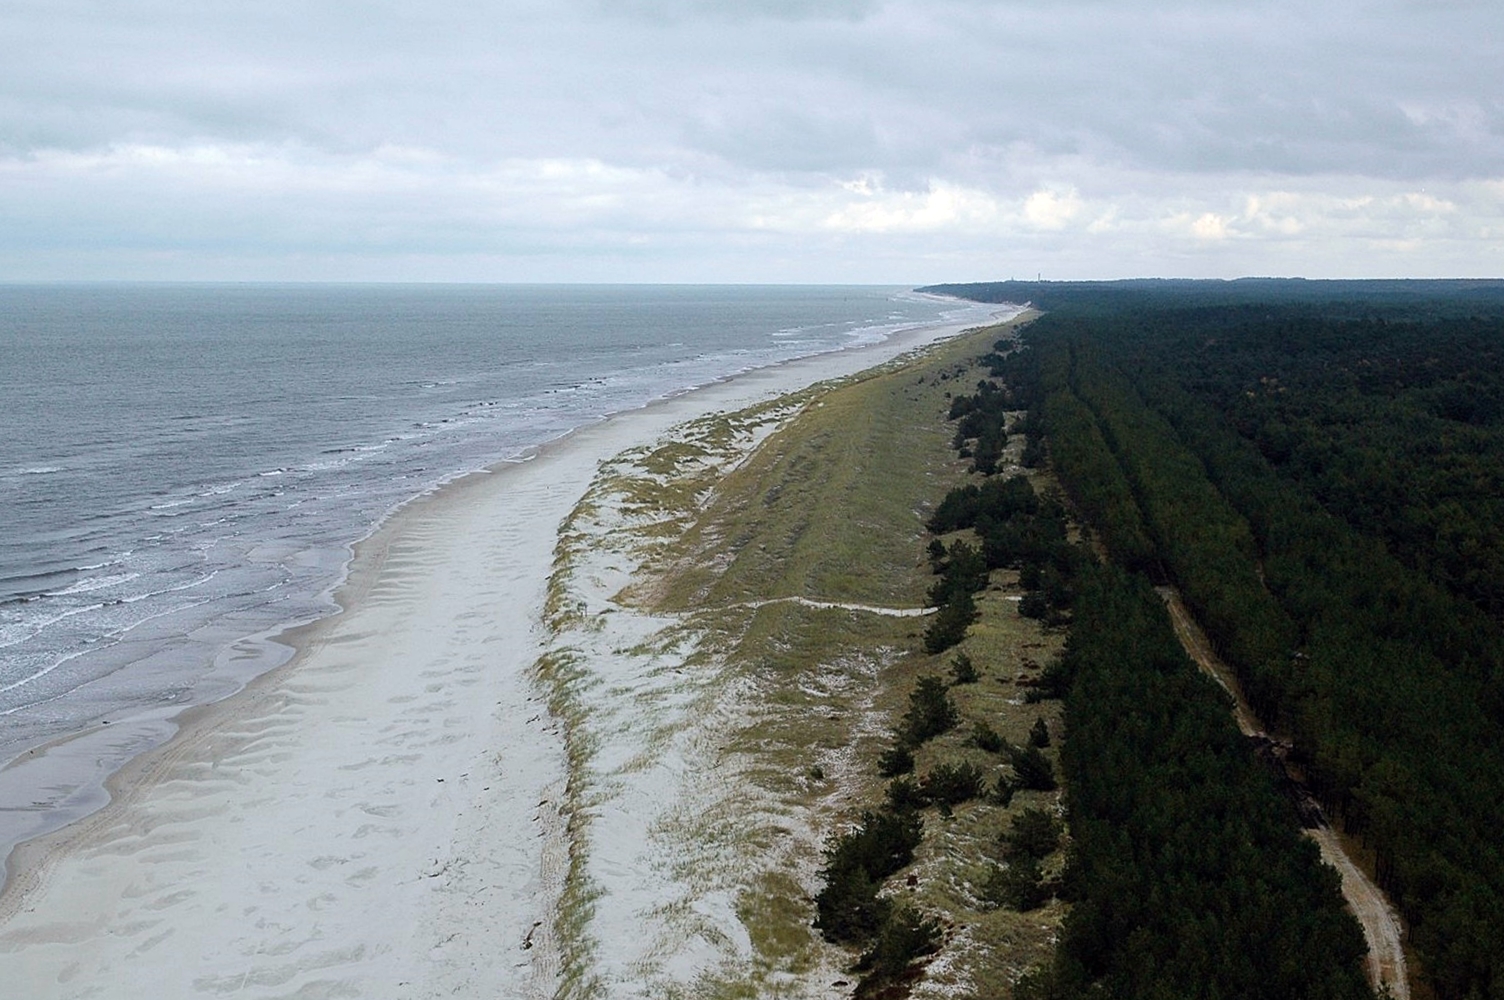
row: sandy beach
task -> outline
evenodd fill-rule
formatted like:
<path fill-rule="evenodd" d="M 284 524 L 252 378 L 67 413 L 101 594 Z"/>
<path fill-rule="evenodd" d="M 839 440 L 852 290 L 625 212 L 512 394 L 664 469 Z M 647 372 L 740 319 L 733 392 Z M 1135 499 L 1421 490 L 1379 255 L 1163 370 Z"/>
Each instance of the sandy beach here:
<path fill-rule="evenodd" d="M 959 329 L 938 327 L 904 333 L 874 347 L 815 357 L 752 373 L 613 418 L 552 444 L 531 460 L 475 475 L 409 505 L 360 547 L 339 598 L 345 612 L 288 635 L 298 655 L 230 700 L 185 714 L 177 737 L 111 779 L 112 803 L 76 825 L 20 848 L 12 858 L 14 878 L 0 906 L 0 974 L 27 997 L 552 997 L 579 983 L 602 995 L 650 995 L 634 983 L 692 983 L 702 965 L 736 952 L 737 914 L 713 893 L 675 893 L 671 863 L 643 871 L 647 831 L 696 786 L 667 753 L 633 765 L 649 777 L 601 805 L 592 836 L 599 845 L 591 907 L 615 916 L 593 929 L 594 953 L 571 953 L 555 939 L 557 910 L 580 866 L 572 847 L 567 721 L 554 715 L 536 670 L 541 656 L 561 653 L 545 613 L 561 528 L 612 456 L 658 440 L 705 414 L 735 410 L 878 364 Z M 614 717 L 597 731 L 596 759 L 633 759 L 656 730 L 638 728 L 632 704 L 657 703 L 658 693 L 647 675 L 598 690 L 580 704 Z M 696 912 L 689 933 L 655 932 L 653 921 L 676 906 Z M 632 568 L 606 560 L 592 570 L 606 595 Z M 670 710 L 697 712 L 695 698 L 668 698 Z M 604 642 L 570 655 L 611 658 Z M 662 676 L 668 649 L 652 661 L 652 677 Z M 758 438 L 751 431 L 734 447 L 750 449 Z"/>

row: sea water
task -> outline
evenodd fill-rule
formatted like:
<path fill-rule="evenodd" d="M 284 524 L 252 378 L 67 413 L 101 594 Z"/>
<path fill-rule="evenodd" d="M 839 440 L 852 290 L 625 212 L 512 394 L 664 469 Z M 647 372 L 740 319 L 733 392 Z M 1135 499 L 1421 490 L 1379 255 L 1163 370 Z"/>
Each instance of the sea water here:
<path fill-rule="evenodd" d="M 176 707 L 213 701 L 286 657 L 286 647 L 246 639 L 327 614 L 352 546 L 402 503 L 470 471 L 525 458 L 538 445 L 592 421 L 752 368 L 879 340 L 902 328 L 943 321 L 983 322 L 987 307 L 878 287 L 588 286 L 69 285 L 0 287 L 0 767 L 44 743 L 149 706 Z M 0 811 L 46 808 L 48 792 L 0 783 Z"/>

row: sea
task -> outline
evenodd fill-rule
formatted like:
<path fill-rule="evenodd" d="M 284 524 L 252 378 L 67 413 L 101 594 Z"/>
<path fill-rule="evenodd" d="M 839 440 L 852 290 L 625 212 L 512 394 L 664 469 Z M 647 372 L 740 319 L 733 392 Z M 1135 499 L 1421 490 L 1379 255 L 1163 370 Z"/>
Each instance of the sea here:
<path fill-rule="evenodd" d="M 591 422 L 757 368 L 879 341 L 903 329 L 943 322 L 984 322 L 997 307 L 872 286 L 156 285 L 0 285 L 0 774 L 41 746 L 152 707 L 167 712 L 220 699 L 291 655 L 275 633 L 336 611 L 333 597 L 356 543 L 411 499 L 479 469 L 528 459 L 539 446 Z M 77 792 L 0 780 L 0 845 L 48 825 L 37 817 Z M 27 815 L 7 832 L 5 814 Z M 108 753 L 146 749 L 125 741 Z"/>

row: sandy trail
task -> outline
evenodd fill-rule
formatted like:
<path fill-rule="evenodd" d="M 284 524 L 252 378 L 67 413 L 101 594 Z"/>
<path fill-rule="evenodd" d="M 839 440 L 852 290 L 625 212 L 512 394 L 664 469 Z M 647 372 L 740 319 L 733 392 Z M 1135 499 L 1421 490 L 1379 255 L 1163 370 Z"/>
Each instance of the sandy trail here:
<path fill-rule="evenodd" d="M 1336 832 L 1328 825 L 1304 831 L 1317 843 L 1324 861 L 1339 872 L 1344 899 L 1361 925 L 1368 947 L 1366 963 L 1370 984 L 1376 991 L 1384 987 L 1395 1000 L 1409 1000 L 1410 994 L 1400 919 L 1388 899 L 1346 852 Z M 1266 736 L 1263 727 L 1247 703 L 1232 671 L 1214 652 L 1208 638 L 1193 617 L 1175 587 L 1162 587 L 1157 589 L 1165 601 L 1175 631 L 1187 653 L 1201 670 L 1217 682 L 1233 698 L 1235 719 L 1244 736 Z"/>
<path fill-rule="evenodd" d="M 1410 994 L 1399 920 L 1387 898 L 1346 853 L 1335 831 L 1328 826 L 1305 831 L 1317 843 L 1324 861 L 1338 871 L 1341 877 L 1344 897 L 1363 928 L 1369 951 L 1366 962 L 1370 984 L 1376 989 L 1386 986 L 1394 1000 L 1409 1000 Z"/>
<path fill-rule="evenodd" d="M 821 601 L 798 596 L 735 603 L 732 607 L 753 609 L 781 603 L 792 603 L 816 609 L 833 609 L 855 611 L 891 617 L 921 617 L 935 613 L 937 609 L 929 607 L 913 608 L 895 608 L 843 602 Z"/>

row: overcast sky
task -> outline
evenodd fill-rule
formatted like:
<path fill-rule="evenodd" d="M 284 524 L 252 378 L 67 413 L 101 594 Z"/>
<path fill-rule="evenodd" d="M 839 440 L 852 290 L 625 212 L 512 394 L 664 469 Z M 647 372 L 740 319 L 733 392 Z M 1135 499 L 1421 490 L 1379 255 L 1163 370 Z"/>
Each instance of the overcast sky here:
<path fill-rule="evenodd" d="M 1186 0 L 5 0 L 0 6 L 0 280 L 65 279 L 862 282 L 903 283 L 1018 277 L 1223 276 L 1504 276 L 1504 4 L 1496 0 Z"/>

